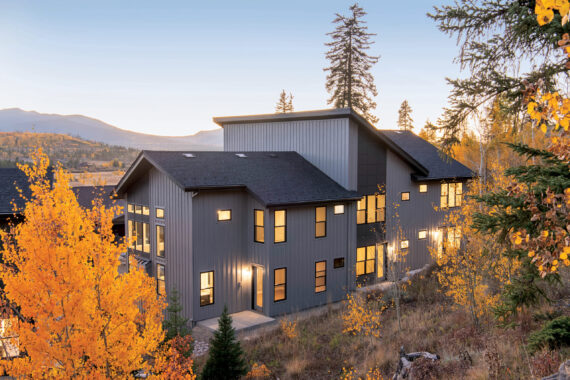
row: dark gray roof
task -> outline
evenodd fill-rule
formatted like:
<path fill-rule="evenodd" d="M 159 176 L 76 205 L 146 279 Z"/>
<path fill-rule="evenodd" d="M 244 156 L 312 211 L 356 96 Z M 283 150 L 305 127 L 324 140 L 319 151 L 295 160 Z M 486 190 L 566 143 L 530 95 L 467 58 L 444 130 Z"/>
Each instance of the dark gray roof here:
<path fill-rule="evenodd" d="M 72 189 L 76 196 L 78 203 L 85 208 L 91 208 L 95 199 L 100 198 L 104 206 L 108 208 L 115 206 L 123 206 L 124 201 L 115 197 L 115 185 L 106 185 L 104 186 L 77 186 L 72 188 Z M 118 223 L 122 221 L 119 217 L 124 214 L 120 212 L 115 215 L 114 223 Z"/>
<path fill-rule="evenodd" d="M 409 131 L 389 130 L 380 130 L 378 131 L 423 165 L 429 172 L 427 176 L 419 175 L 414 176 L 418 180 L 431 180 L 456 178 L 458 179 L 471 178 L 475 175 L 471 170 L 456 160 L 449 157 L 442 157 L 439 150 L 436 147 L 420 137 Z"/>
<path fill-rule="evenodd" d="M 24 172 L 17 168 L 0 168 L 0 215 L 10 215 L 14 213 L 14 209 L 13 202 L 19 208 L 24 208 L 24 201 L 17 190 L 17 188 L 21 189 L 23 195 L 29 198 L 31 194 L 29 187 L 28 179 Z"/>
<path fill-rule="evenodd" d="M 186 158 L 183 151 L 143 151 L 135 163 L 146 160 L 164 172 L 176 183 L 186 191 L 221 188 L 244 188 L 267 206 L 313 203 L 331 201 L 358 199 L 357 193 L 345 189 L 309 162 L 296 152 L 192 152 L 194 158 Z M 120 195 L 128 185 L 129 171 L 117 186 L 117 190 Z M 244 153 L 246 158 L 238 157 L 237 153 Z"/>

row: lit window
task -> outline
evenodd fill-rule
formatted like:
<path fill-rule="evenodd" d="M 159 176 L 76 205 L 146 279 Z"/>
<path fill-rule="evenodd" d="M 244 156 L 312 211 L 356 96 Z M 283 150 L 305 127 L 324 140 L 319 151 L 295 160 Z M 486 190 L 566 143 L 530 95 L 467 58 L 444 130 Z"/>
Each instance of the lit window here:
<path fill-rule="evenodd" d="M 344 214 L 344 206 L 343 204 L 339 204 L 334 206 L 334 214 Z"/>
<path fill-rule="evenodd" d="M 428 185 L 426 184 L 420 184 L 419 187 L 419 192 L 422 193 L 426 193 L 428 188 Z"/>
<path fill-rule="evenodd" d="M 315 237 L 325 237 L 326 235 L 326 207 L 316 207 L 315 210 Z"/>
<path fill-rule="evenodd" d="M 440 205 L 442 208 L 451 207 L 458 207 L 462 205 L 462 183 L 445 183 L 441 184 L 441 190 Z"/>
<path fill-rule="evenodd" d="M 401 195 L 401 200 L 404 201 L 409 201 L 410 199 L 410 193 L 408 192 L 402 192 Z"/>
<path fill-rule="evenodd" d="M 209 305 L 214 303 L 214 271 L 210 271 L 206 272 L 200 272 L 200 306 L 204 306 Z"/>
<path fill-rule="evenodd" d="M 340 257 L 342 258 L 335 258 L 333 262 L 333 266 L 335 269 L 339 268 L 343 268 L 344 266 L 344 261 L 345 261 L 344 257 Z"/>
<path fill-rule="evenodd" d="M 418 233 L 418 239 L 426 239 L 427 237 L 427 230 L 420 230 Z"/>
<path fill-rule="evenodd" d="M 127 207 L 128 212 L 130 213 L 134 213 L 134 205 L 130 203 L 129 203 Z"/>
<path fill-rule="evenodd" d="M 385 244 L 381 244 L 376 247 L 378 247 L 377 258 L 377 277 L 380 278 L 384 277 L 384 264 Z"/>
<path fill-rule="evenodd" d="M 135 249 L 141 251 L 143 246 L 143 231 L 142 222 L 138 222 L 138 220 L 135 224 L 136 234 L 135 233 L 136 239 L 136 244 Z"/>
<path fill-rule="evenodd" d="M 281 301 L 286 299 L 286 268 L 280 268 L 274 270 L 274 301 Z"/>
<path fill-rule="evenodd" d="M 326 261 L 315 262 L 315 293 L 317 293 L 322 292 L 326 290 Z"/>
<path fill-rule="evenodd" d="M 363 198 L 357 201 L 357 224 L 364 224 L 366 221 L 366 196 L 363 197 Z"/>
<path fill-rule="evenodd" d="M 165 256 L 165 242 L 164 229 L 165 227 L 161 225 L 157 225 L 156 228 L 156 256 L 164 258 Z"/>
<path fill-rule="evenodd" d="M 231 220 L 231 210 L 219 210 L 218 209 L 217 214 L 218 221 L 227 221 Z"/>
<path fill-rule="evenodd" d="M 150 253 L 150 224 L 148 223 L 142 223 L 143 227 L 143 251 L 146 253 Z"/>
<path fill-rule="evenodd" d="M 150 215 L 150 210 L 148 206 L 142 206 L 142 214 L 145 215 Z"/>
<path fill-rule="evenodd" d="M 157 283 L 157 293 L 160 295 L 166 295 L 165 276 L 165 266 L 161 264 L 157 264 L 157 271 L 156 275 Z"/>
<path fill-rule="evenodd" d="M 409 247 L 409 241 L 407 240 L 402 240 L 400 243 L 400 249 L 408 249 Z"/>
<path fill-rule="evenodd" d="M 156 218 L 163 219 L 164 219 L 164 209 L 162 208 L 156 208 L 155 213 Z"/>
<path fill-rule="evenodd" d="M 385 207 L 386 209 L 385 202 L 385 194 L 380 194 L 376 196 L 377 201 L 376 218 L 377 223 L 378 222 L 384 222 L 385 220 Z"/>
<path fill-rule="evenodd" d="M 359 276 L 367 274 L 374 273 L 375 259 L 375 246 L 370 246 L 366 247 L 361 247 L 357 248 L 356 273 L 357 276 Z"/>
<path fill-rule="evenodd" d="M 447 236 L 449 247 L 456 250 L 460 248 L 461 240 L 461 228 L 459 227 L 449 227 L 447 230 Z"/>
<path fill-rule="evenodd" d="M 286 210 L 276 210 L 274 213 L 274 243 L 286 242 Z"/>
<path fill-rule="evenodd" d="M 135 213 L 138 214 L 142 214 L 142 206 L 140 205 L 135 205 Z"/>
<path fill-rule="evenodd" d="M 129 219 L 127 225 L 128 247 L 132 249 L 134 248 L 134 239 L 133 239 L 136 235 L 136 231 L 134 226 L 134 222 L 133 221 Z"/>
<path fill-rule="evenodd" d="M 264 243 L 264 211 L 262 210 L 254 210 L 254 241 L 257 242 Z"/>

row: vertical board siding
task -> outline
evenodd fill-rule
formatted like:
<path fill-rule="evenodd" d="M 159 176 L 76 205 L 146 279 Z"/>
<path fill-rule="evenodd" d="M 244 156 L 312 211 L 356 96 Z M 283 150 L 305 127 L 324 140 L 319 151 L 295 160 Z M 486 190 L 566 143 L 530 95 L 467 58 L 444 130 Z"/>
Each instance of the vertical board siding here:
<path fill-rule="evenodd" d="M 349 148 L 350 142 L 348 117 L 337 119 L 314 120 L 237 124 L 230 124 L 224 125 L 224 151 L 296 151 L 306 159 L 344 187 L 351 190 L 356 190 L 356 182 L 351 178 L 352 174 L 349 164 Z"/>

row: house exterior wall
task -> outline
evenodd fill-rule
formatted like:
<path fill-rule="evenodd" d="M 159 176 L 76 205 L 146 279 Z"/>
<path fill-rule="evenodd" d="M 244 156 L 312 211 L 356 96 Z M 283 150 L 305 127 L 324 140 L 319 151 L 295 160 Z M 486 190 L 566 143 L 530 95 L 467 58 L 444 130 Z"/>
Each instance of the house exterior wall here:
<path fill-rule="evenodd" d="M 355 133 L 354 128 L 349 128 L 349 118 L 338 118 L 336 119 L 292 121 L 284 122 L 269 122 L 234 124 L 224 124 L 224 151 L 296 151 L 330 177 L 345 188 L 351 190 L 356 190 L 356 179 L 354 169 L 354 153 L 351 154 L 350 146 L 355 146 Z"/>

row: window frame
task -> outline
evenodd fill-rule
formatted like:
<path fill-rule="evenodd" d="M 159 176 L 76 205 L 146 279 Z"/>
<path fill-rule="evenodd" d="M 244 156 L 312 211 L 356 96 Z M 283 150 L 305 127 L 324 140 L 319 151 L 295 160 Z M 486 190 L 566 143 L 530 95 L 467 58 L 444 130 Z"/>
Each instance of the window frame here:
<path fill-rule="evenodd" d="M 335 269 L 344 268 L 345 264 L 345 257 L 338 257 L 333 259 L 333 269 Z M 343 265 L 341 265 L 337 263 L 341 263 Z"/>
<path fill-rule="evenodd" d="M 318 206 L 316 207 L 315 208 L 315 238 L 325 238 L 327 235 L 327 207 L 325 206 Z M 324 209 L 324 219 L 319 221 L 318 217 L 319 209 Z M 324 234 L 320 235 L 318 235 L 318 226 L 320 225 L 324 225 Z"/>
<path fill-rule="evenodd" d="M 410 201 L 411 196 L 409 191 L 405 192 L 401 192 L 401 201 L 405 201 L 404 202 Z M 407 199 L 404 199 L 405 195 L 406 193 L 407 195 Z"/>
<path fill-rule="evenodd" d="M 157 263 L 156 266 L 156 287 L 157 295 L 162 295 L 160 291 L 160 283 L 162 282 L 164 290 L 164 296 L 166 296 L 166 265 L 161 263 Z M 161 280 L 159 277 L 159 267 L 162 267 L 163 271 L 163 277 Z"/>
<path fill-rule="evenodd" d="M 265 240 L 265 228 L 264 224 L 265 218 L 264 210 L 260 209 L 254 209 L 254 242 L 264 244 Z M 261 228 L 263 232 L 262 236 L 263 235 L 261 240 L 258 239 L 258 234 L 257 232 L 258 228 Z M 261 213 L 262 217 L 262 223 L 260 224 L 256 224 L 258 223 L 258 219 L 257 217 L 258 213 Z"/>
<path fill-rule="evenodd" d="M 419 184 L 419 193 L 427 193 L 428 191 L 428 184 Z M 422 188 L 426 189 L 422 191 Z"/>
<path fill-rule="evenodd" d="M 200 295 L 199 299 L 200 307 L 203 307 L 215 304 L 215 270 L 210 270 L 208 271 L 200 272 Z M 204 274 L 205 273 L 212 273 L 211 280 L 212 278 L 212 282 L 210 287 L 202 287 L 202 274 Z M 209 290 L 207 289 L 211 289 L 211 301 L 212 302 L 203 304 L 202 301 L 202 290 Z"/>
<path fill-rule="evenodd" d="M 369 275 L 375 273 L 376 257 L 377 252 L 376 245 L 369 246 L 357 247 L 356 263 L 355 270 L 357 277 Z M 364 260 L 358 260 L 358 250 L 363 248 L 364 252 Z M 373 248 L 374 251 L 373 258 L 369 258 L 368 254 L 369 248 Z M 363 266 L 363 272 L 360 274 L 358 274 L 358 265 L 360 262 Z M 372 271 L 368 271 L 369 266 L 373 268 Z"/>
<path fill-rule="evenodd" d="M 327 282 L 327 262 L 326 260 L 323 260 L 315 262 L 315 272 L 314 291 L 315 293 L 319 293 L 326 292 Z M 322 285 L 317 285 L 317 279 L 321 279 L 319 278 L 324 278 L 324 284 Z M 319 271 L 317 267 L 319 263 L 320 264 L 324 264 L 324 270 Z M 317 290 L 317 289 L 322 287 L 322 290 Z"/>
<path fill-rule="evenodd" d="M 228 222 L 232 220 L 232 209 L 218 209 L 216 213 L 218 222 Z M 225 219 L 220 219 L 220 215 L 224 212 L 229 212 L 229 218 Z"/>
<path fill-rule="evenodd" d="M 155 227 L 155 234 L 156 232 L 155 239 L 156 246 L 155 249 L 155 253 L 157 257 L 162 258 L 166 258 L 166 254 L 165 233 L 165 226 L 161 224 L 156 224 Z M 162 255 L 158 253 L 160 252 L 159 247 L 159 229 L 162 229 L 163 242 L 163 246 Z"/>
<path fill-rule="evenodd" d="M 285 209 L 278 209 L 274 210 L 274 244 L 286 243 L 287 241 L 287 210 Z M 284 214 L 284 224 L 282 225 L 277 225 L 277 217 L 276 219 L 277 212 L 283 212 Z M 276 242 L 276 238 L 277 234 L 276 235 L 277 228 L 283 228 L 284 231 L 283 236 L 283 240 L 277 241 Z"/>
<path fill-rule="evenodd" d="M 287 267 L 281 267 L 279 268 L 275 268 L 273 278 L 274 276 L 274 284 L 273 288 L 274 292 L 273 301 L 274 303 L 279 302 L 281 302 L 287 300 Z M 284 298 L 277 300 L 276 298 L 276 294 L 275 290 L 277 286 L 283 286 L 284 288 Z M 284 282 L 282 283 L 276 283 L 276 277 L 277 279 L 276 272 L 279 270 L 284 270 Z"/>
<path fill-rule="evenodd" d="M 440 208 L 453 208 L 462 206 L 463 196 L 463 182 L 459 181 L 457 182 L 445 182 L 441 183 L 440 198 Z M 452 197 L 451 190 L 453 189 L 453 195 Z M 453 199 L 453 202 L 450 201 Z"/>

